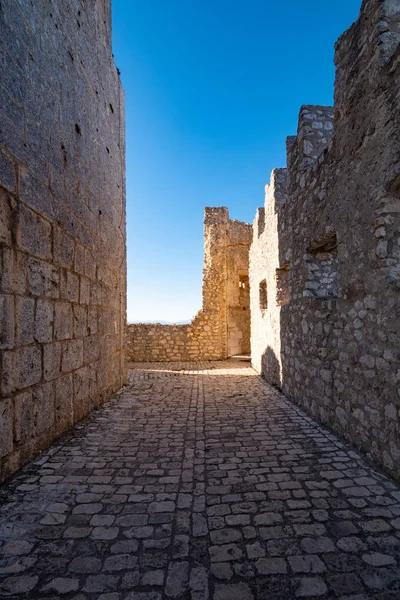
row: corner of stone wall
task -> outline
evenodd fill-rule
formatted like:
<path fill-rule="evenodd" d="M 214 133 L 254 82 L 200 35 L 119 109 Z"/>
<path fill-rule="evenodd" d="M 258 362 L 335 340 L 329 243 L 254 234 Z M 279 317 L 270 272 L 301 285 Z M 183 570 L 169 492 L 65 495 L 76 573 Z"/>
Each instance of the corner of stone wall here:
<path fill-rule="evenodd" d="M 264 207 L 259 207 L 258 209 L 257 207 L 256 215 L 253 224 L 253 241 L 255 244 L 264 231 L 265 227 L 265 211 Z"/>
<path fill-rule="evenodd" d="M 229 219 L 229 211 L 227 207 L 205 207 L 204 212 L 204 224 L 208 226 L 220 223 L 228 223 Z"/>

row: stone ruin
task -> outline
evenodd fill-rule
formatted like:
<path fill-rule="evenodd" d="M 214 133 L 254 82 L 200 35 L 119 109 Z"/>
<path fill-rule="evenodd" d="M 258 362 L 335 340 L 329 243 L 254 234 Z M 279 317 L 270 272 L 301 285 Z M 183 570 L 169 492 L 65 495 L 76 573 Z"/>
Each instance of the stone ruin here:
<path fill-rule="evenodd" d="M 253 365 L 269 383 L 276 386 L 314 417 L 372 456 L 396 477 L 400 476 L 400 87 L 400 0 L 364 0 L 358 21 L 336 42 L 335 107 L 303 106 L 300 111 L 297 135 L 287 139 L 287 168 L 275 170 L 266 189 L 265 206 L 257 210 L 250 253 L 251 349 Z"/>
<path fill-rule="evenodd" d="M 0 112 L 0 339 L 1 365 L 0 436 L 0 476 L 3 480 L 121 387 L 126 380 L 126 357 L 138 361 L 175 361 L 215 360 L 251 351 L 252 363 L 262 376 L 312 415 L 371 456 L 396 477 L 400 477 L 400 117 L 400 0 L 363 0 L 359 18 L 336 44 L 335 107 L 302 106 L 297 135 L 287 139 L 287 167 L 275 170 L 266 189 L 264 208 L 259 208 L 253 226 L 230 220 L 227 208 L 206 208 L 202 308 L 189 325 L 134 324 L 126 329 L 124 121 L 124 98 L 111 50 L 110 0 L 39 2 L 31 0 L 2 0 L 0 13 L 3 103 Z"/>
<path fill-rule="evenodd" d="M 252 238 L 252 226 L 235 220 L 230 220 L 227 207 L 205 208 L 204 231 L 204 257 L 202 299 L 202 307 L 189 325 L 141 324 L 128 324 L 128 359 L 132 361 L 175 361 L 216 360 L 235 355 L 250 353 L 250 300 L 249 277 L 249 251 Z"/>

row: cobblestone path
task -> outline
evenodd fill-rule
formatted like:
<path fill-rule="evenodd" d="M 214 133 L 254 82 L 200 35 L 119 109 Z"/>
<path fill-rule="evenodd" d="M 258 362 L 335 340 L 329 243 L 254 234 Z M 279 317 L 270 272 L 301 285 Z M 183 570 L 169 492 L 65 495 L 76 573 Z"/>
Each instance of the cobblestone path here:
<path fill-rule="evenodd" d="M 281 395 L 261 381 L 245 362 L 227 361 L 223 363 L 134 365 L 127 388 L 27 467 L 0 491 L 0 598 L 37 599 L 161 600 L 175 598 L 193 600 L 274 600 L 330 598 L 345 600 L 400 600 L 400 488 L 328 432 L 314 423 Z"/>

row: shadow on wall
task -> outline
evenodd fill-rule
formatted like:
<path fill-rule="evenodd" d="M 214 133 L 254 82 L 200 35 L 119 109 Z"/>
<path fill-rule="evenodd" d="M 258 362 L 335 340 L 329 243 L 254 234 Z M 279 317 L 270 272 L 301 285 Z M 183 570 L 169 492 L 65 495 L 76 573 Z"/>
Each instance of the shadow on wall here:
<path fill-rule="evenodd" d="M 359 19 L 339 40 L 336 46 L 335 107 L 303 106 L 300 111 L 297 135 L 287 139 L 287 168 L 275 170 L 266 189 L 265 206 L 257 211 L 250 254 L 251 334 L 252 363 L 265 379 L 306 410 L 315 418 L 337 432 L 359 449 L 369 454 L 395 477 L 400 478 L 400 201 L 400 104 L 400 4 L 389 0 L 364 0 Z"/>
<path fill-rule="evenodd" d="M 263 353 L 261 358 L 262 368 L 261 375 L 272 385 L 282 391 L 282 385 L 281 366 L 280 362 L 277 357 L 274 349 L 268 346 Z"/>

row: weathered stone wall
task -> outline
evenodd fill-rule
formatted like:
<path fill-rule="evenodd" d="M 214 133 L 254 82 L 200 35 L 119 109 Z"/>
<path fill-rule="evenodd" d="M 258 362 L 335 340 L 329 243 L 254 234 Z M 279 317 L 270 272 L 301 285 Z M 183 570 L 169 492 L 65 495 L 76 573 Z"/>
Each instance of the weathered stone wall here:
<path fill-rule="evenodd" d="M 288 169 L 275 171 L 267 192 L 265 210 L 260 209 L 256 218 L 250 264 L 252 319 L 252 351 L 254 365 L 264 376 L 321 421 L 335 429 L 359 448 L 369 453 L 396 476 L 400 476 L 400 320 L 399 304 L 400 282 L 400 91 L 400 4 L 398 0 L 364 0 L 358 21 L 339 39 L 336 50 L 335 108 L 302 107 L 297 137 L 288 139 Z M 260 284 L 264 279 L 267 285 L 268 307 L 264 312 L 260 307 Z"/>
<path fill-rule="evenodd" d="M 27 0 L 2 0 L 0 10 L 1 97 L 0 120 L 0 349 L 1 388 L 0 411 L 0 479 L 4 479 L 100 403 L 125 381 L 125 240 L 124 103 L 123 94 L 111 51 L 110 1 L 61 0 L 50 2 Z"/>
<path fill-rule="evenodd" d="M 249 290 L 248 277 L 248 258 L 253 226 L 229 219 L 228 209 L 223 207 L 205 209 L 204 230 L 204 265 L 203 270 L 202 307 L 189 325 L 140 324 L 142 323 L 128 325 L 128 358 L 133 361 L 165 361 L 214 360 L 223 359 L 232 354 L 248 352 L 250 344 Z"/>

